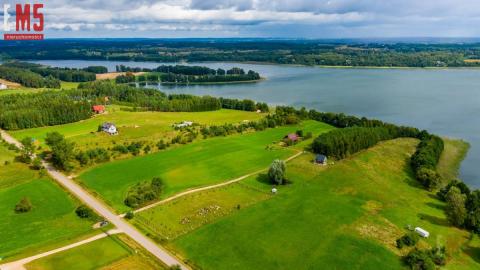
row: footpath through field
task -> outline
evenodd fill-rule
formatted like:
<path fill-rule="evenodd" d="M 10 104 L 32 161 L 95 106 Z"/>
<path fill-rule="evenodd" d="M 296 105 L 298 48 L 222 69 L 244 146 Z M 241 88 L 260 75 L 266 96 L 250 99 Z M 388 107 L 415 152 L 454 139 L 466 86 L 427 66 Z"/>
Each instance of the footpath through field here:
<path fill-rule="evenodd" d="M 136 213 L 144 211 L 157 206 L 171 201 L 190 194 L 198 192 L 212 189 L 232 184 L 238 182 L 247 178 L 251 176 L 256 175 L 268 170 L 268 167 L 249 174 L 224 182 L 217 184 L 206 186 L 185 191 L 172 196 L 160 201 L 153 203 L 141 208 L 137 209 L 132 212 Z M 301 151 L 290 157 L 284 161 L 287 162 L 298 157 L 305 152 Z M 124 217 L 126 215 L 121 213 L 120 217 Z"/>
<path fill-rule="evenodd" d="M 122 232 L 119 230 L 110 230 L 110 231 L 102 233 L 81 241 L 59 248 L 46 252 L 29 257 L 22 259 L 13 262 L 0 265 L 0 270 L 23 270 L 26 268 L 23 266 L 35 260 L 55 254 L 64 251 L 86 244 L 106 237 L 112 235 L 117 234 Z"/>
<path fill-rule="evenodd" d="M 54 179 L 73 194 L 80 200 L 99 214 L 139 244 L 162 262 L 169 266 L 180 265 L 181 269 L 189 269 L 181 261 L 157 245 L 151 240 L 140 232 L 126 221 L 114 213 L 98 199 L 94 197 L 74 181 L 55 169 L 50 163 L 42 162 L 47 171 L 51 176 Z M 21 148 L 21 143 L 4 131 L 0 130 L 1 137 L 7 142 L 15 145 Z"/>

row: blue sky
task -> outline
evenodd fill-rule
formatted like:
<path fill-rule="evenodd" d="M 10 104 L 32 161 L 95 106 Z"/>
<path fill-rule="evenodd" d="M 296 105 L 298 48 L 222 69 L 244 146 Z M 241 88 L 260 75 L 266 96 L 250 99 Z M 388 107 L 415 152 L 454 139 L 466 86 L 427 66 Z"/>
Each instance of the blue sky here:
<path fill-rule="evenodd" d="M 30 3 L 40 2 L 45 4 L 46 37 L 150 37 L 154 38 L 169 37 L 275 37 L 298 38 L 364 38 L 387 37 L 480 37 L 480 0 L 269 0 L 172 0 L 156 1 L 142 0 L 138 1 L 126 0 L 53 0 L 43 1 L 37 0 Z M 9 0 L 1 2 L 13 4 L 19 2 Z M 3 22 L 3 11 L 0 18 Z"/>

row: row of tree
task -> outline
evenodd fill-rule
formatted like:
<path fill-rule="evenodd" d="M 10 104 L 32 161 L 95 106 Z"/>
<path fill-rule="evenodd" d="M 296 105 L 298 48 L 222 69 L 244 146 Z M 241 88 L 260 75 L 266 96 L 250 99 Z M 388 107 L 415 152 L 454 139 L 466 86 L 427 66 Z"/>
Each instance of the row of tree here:
<path fill-rule="evenodd" d="M 347 157 L 362 150 L 367 149 L 377 144 L 378 142 L 395 138 L 395 134 L 391 134 L 388 129 L 381 127 L 348 127 L 350 128 L 337 129 L 327 133 L 322 134 L 313 141 L 312 148 L 314 152 L 319 153 L 338 159 L 342 159 Z"/>
<path fill-rule="evenodd" d="M 330 155 L 337 158 L 342 158 L 373 145 L 377 142 L 382 140 L 403 137 L 417 138 L 421 141 L 418 145 L 415 154 L 411 157 L 411 162 L 416 174 L 416 179 L 427 188 L 431 189 L 438 186 L 442 181 L 439 175 L 435 170 L 439 158 L 443 150 L 443 143 L 442 139 L 425 131 L 421 131 L 416 128 L 404 126 L 399 126 L 381 121 L 347 115 L 340 113 L 330 113 L 320 112 L 313 110 L 308 111 L 303 108 L 298 110 L 292 107 L 279 106 L 276 110 L 277 114 L 282 115 L 295 115 L 301 119 L 311 119 L 327 123 L 342 129 L 321 135 L 314 141 L 313 146 L 315 152 Z M 353 127 L 360 127 L 365 129 L 351 128 Z"/>
<path fill-rule="evenodd" d="M 91 104 L 86 100 L 73 100 L 70 96 L 63 92 L 46 91 L 40 93 L 24 95 L 25 94 L 17 94 L 7 95 L 0 97 L 0 127 L 9 130 L 23 129 L 36 127 L 56 125 L 74 122 L 89 118 L 92 114 L 91 109 Z"/>
<path fill-rule="evenodd" d="M 466 228 L 476 233 L 480 233 L 480 190 L 472 190 L 464 183 L 458 180 L 452 180 L 449 184 L 438 191 L 437 196 L 442 200 L 446 202 L 445 212 L 450 223 L 456 226 Z"/>
<path fill-rule="evenodd" d="M 436 170 L 437 165 L 444 148 L 444 143 L 442 139 L 438 136 L 425 133 L 421 133 L 421 141 L 418 145 L 416 151 L 411 158 L 411 164 L 416 176 L 417 180 L 427 189 L 432 190 L 438 187 L 442 182 L 441 176 Z"/>
<path fill-rule="evenodd" d="M 60 88 L 60 81 L 56 78 L 52 76 L 43 77 L 40 75 L 27 69 L 24 69 L 13 67 L 2 66 L 0 68 L 0 78 L 5 79 L 5 80 L 18 83 L 26 87 L 37 88 Z"/>
<path fill-rule="evenodd" d="M 243 74 L 217 75 L 192 75 L 176 74 L 172 73 L 162 74 L 160 77 L 161 82 L 168 83 L 182 84 L 197 83 L 205 83 L 226 82 L 230 82 L 253 81 L 261 79 L 259 73 L 249 70 L 247 74 Z"/>
<path fill-rule="evenodd" d="M 96 73 L 103 73 L 108 72 L 107 68 L 102 66 L 90 66 L 82 69 L 72 68 L 62 68 L 45 66 L 38 64 L 23 62 L 13 61 L 15 62 L 8 62 L 3 64 L 3 66 L 11 68 L 18 69 L 26 71 L 30 71 L 36 73 L 45 78 L 50 77 L 63 81 L 72 82 L 79 82 L 94 81 L 96 78 Z"/>

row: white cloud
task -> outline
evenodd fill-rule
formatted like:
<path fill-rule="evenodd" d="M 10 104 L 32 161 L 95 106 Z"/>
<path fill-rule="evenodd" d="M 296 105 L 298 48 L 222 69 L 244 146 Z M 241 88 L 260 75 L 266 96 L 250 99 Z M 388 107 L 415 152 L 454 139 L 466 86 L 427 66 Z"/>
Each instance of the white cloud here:
<path fill-rule="evenodd" d="M 174 0 L 163 0 L 159 1 L 147 0 L 132 1 L 126 0 L 109 1 L 99 0 L 52 0 L 45 1 L 46 27 L 56 35 L 61 35 L 61 31 L 79 32 L 79 36 L 90 31 L 106 37 L 113 32 L 128 37 L 129 35 L 158 36 L 158 30 L 163 34 L 170 31 L 174 36 L 176 31 L 190 31 L 189 36 L 195 36 L 195 32 L 201 35 L 219 36 L 228 34 L 246 36 L 329 37 L 417 36 L 478 36 L 480 32 L 477 26 L 480 19 L 480 1 L 474 0 L 311 0 Z M 102 34 L 101 29 L 109 30 Z"/>

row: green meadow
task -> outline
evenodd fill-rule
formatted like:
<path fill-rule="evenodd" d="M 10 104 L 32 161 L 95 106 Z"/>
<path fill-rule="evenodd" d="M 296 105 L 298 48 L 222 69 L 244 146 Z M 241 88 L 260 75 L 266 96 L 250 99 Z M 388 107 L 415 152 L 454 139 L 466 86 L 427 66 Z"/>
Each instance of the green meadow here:
<path fill-rule="evenodd" d="M 385 142 L 349 158 L 324 167 L 312 163 L 313 155 L 305 154 L 287 164 L 287 173 L 291 184 L 279 187 L 278 194 L 225 216 L 220 216 L 200 227 L 169 242 L 169 247 L 201 269 L 406 269 L 399 256 L 407 253 L 408 249 L 398 250 L 395 246 L 395 240 L 406 232 L 408 225 L 422 227 L 430 232 L 430 237 L 420 241 L 419 246 L 426 248 L 439 244 L 446 246 L 450 258 L 446 269 L 475 269 L 479 267 L 480 253 L 478 236 L 471 238 L 468 232 L 448 226 L 443 210 L 443 204 L 418 185 L 412 176 L 408 160 L 418 141 L 413 139 L 399 139 Z M 260 177 L 246 179 L 244 184 L 262 190 L 267 190 L 271 187 Z M 184 214 L 173 204 L 158 212 L 170 213 L 164 217 L 178 217 Z M 228 198 L 236 196 L 235 191 L 208 203 L 213 206 Z M 199 202 L 192 200 L 189 204 L 195 206 L 203 203 L 202 195 L 198 194 Z M 452 167 L 451 163 L 446 162 L 441 165 Z"/>
<path fill-rule="evenodd" d="M 37 252 L 43 247 L 76 238 L 92 231 L 90 222 L 79 219 L 74 212 L 78 202 L 72 198 L 60 187 L 47 177 L 40 177 L 38 172 L 30 169 L 24 164 L 13 161 L 14 153 L 6 149 L 4 145 L 0 145 L 0 215 L 3 219 L 0 223 L 0 257 L 7 260 L 14 256 L 29 254 Z M 14 210 L 15 205 L 24 197 L 28 197 L 33 205 L 32 210 L 26 213 L 17 214 Z M 9 161 L 11 163 L 5 166 L 5 161 Z"/>
<path fill-rule="evenodd" d="M 78 247 L 36 260 L 26 265 L 26 270 L 50 270 L 59 269 L 82 270 L 97 269 L 115 262 L 131 255 L 133 251 L 116 237 L 118 236 L 110 236 Z"/>
<path fill-rule="evenodd" d="M 179 122 L 186 121 L 192 121 L 199 124 L 212 125 L 230 123 L 239 123 L 245 120 L 252 121 L 262 118 L 265 114 L 233 110 L 223 110 L 207 112 L 137 112 L 123 111 L 120 106 L 107 106 L 107 113 L 95 116 L 89 119 L 83 121 L 61 125 L 36 128 L 14 131 L 10 133 L 19 140 L 28 136 L 37 139 L 43 145 L 47 133 L 56 131 L 62 134 L 68 139 L 75 142 L 81 148 L 108 147 L 115 145 L 113 144 L 140 140 L 157 142 L 161 139 L 167 141 L 177 134 L 172 125 Z M 98 126 L 105 122 L 113 122 L 117 127 L 120 134 L 113 136 L 109 135 L 103 132 L 97 132 Z"/>
<path fill-rule="evenodd" d="M 298 150 L 291 148 L 278 146 L 278 142 L 287 134 L 300 129 L 317 135 L 332 129 L 329 125 L 313 121 L 306 121 L 298 125 L 280 127 L 263 131 L 202 140 L 179 147 L 135 158 L 102 164 L 83 173 L 78 177 L 79 181 L 90 189 L 97 193 L 109 204 L 119 211 L 125 211 L 129 209 L 123 203 L 128 188 L 142 181 L 148 181 L 155 177 L 161 177 L 165 183 L 164 197 L 191 188 L 213 184 L 229 180 L 267 167 L 276 158 L 286 158 L 296 153 Z"/>
<path fill-rule="evenodd" d="M 116 234 L 64 251 L 33 261 L 25 265 L 26 270 L 55 270 L 60 269 L 83 270 L 99 269 L 106 270 L 156 270 L 165 269 L 163 265 L 131 239 L 125 235 L 121 234 Z"/>

